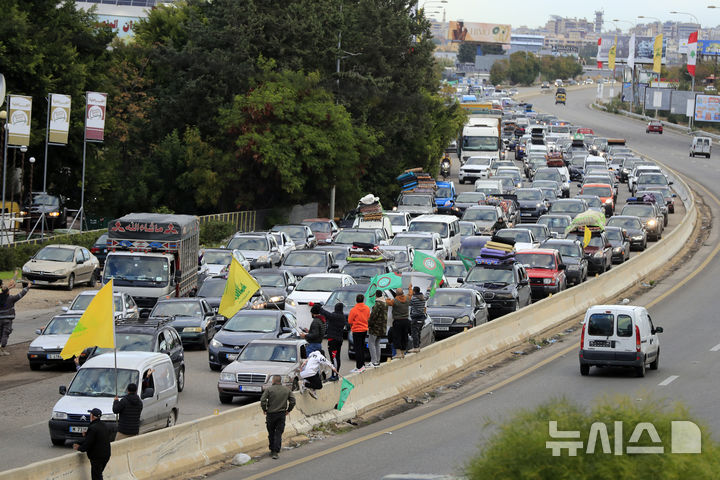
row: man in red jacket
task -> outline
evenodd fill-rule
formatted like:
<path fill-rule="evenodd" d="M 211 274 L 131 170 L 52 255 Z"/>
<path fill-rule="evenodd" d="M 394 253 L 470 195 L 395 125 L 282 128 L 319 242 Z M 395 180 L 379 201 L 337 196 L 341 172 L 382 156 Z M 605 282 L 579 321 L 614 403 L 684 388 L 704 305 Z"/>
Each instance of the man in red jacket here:
<path fill-rule="evenodd" d="M 356 368 L 350 371 L 356 373 L 363 372 L 365 369 L 364 365 L 365 361 L 365 342 L 368 329 L 368 323 L 370 315 L 370 308 L 364 302 L 364 295 L 358 294 L 356 297 L 356 304 L 349 312 L 348 320 L 351 330 L 356 360 Z"/>

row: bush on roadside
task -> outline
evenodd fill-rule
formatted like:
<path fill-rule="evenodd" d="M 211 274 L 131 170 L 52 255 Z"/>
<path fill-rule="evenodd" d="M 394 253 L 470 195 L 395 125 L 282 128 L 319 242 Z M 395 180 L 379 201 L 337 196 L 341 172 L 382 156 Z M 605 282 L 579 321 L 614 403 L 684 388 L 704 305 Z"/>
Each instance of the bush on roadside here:
<path fill-rule="evenodd" d="M 580 404 L 564 399 L 552 400 L 533 409 L 520 411 L 506 422 L 496 424 L 497 431 L 482 448 L 480 452 L 465 468 L 469 480 L 493 479 L 574 480 L 624 478 L 680 479 L 687 478 L 717 478 L 720 467 L 720 449 L 707 430 L 690 416 L 686 407 L 654 399 L 637 400 L 626 396 L 614 396 L 601 399 L 589 410 Z M 680 454 L 672 452 L 671 421 L 692 421 L 701 428 L 702 454 Z M 630 442 L 637 425 L 642 422 L 650 422 L 656 430 L 664 449 L 663 454 L 627 454 L 627 446 L 661 446 L 651 440 L 649 430 L 644 430 L 638 441 Z M 603 453 L 602 436 L 597 435 L 593 453 L 588 453 L 590 427 L 595 421 L 606 425 L 611 453 Z M 545 442 L 576 442 L 583 442 L 576 456 L 569 456 L 567 448 L 560 450 L 560 456 L 554 456 Z M 548 425 L 551 420 L 557 421 L 557 431 L 580 431 L 580 438 L 550 438 Z M 615 455 L 615 421 L 623 421 L 621 437 L 622 455 Z"/>
<path fill-rule="evenodd" d="M 5 271 L 20 268 L 38 251 L 46 245 L 55 244 L 66 244 L 82 246 L 89 249 L 106 230 L 94 231 L 59 236 L 50 241 L 34 244 L 19 244 L 0 247 L 0 270 Z"/>
<path fill-rule="evenodd" d="M 204 223 L 200 225 L 200 244 L 208 247 L 217 246 L 225 241 L 226 239 L 234 234 L 236 230 L 235 225 L 217 220 Z"/>

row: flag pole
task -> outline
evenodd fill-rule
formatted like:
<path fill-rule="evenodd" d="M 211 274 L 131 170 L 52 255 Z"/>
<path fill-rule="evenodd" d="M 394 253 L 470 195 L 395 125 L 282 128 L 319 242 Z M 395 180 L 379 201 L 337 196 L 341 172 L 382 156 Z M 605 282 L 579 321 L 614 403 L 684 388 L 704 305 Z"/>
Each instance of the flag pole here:
<path fill-rule="evenodd" d="M 113 329 L 113 344 L 114 358 L 115 380 L 115 397 L 119 396 L 118 387 L 118 378 L 117 355 L 117 345 L 115 327 L 115 313 L 113 285 L 113 280 L 111 277 L 110 282 L 111 303 L 112 307 L 112 314 L 111 318 Z"/>

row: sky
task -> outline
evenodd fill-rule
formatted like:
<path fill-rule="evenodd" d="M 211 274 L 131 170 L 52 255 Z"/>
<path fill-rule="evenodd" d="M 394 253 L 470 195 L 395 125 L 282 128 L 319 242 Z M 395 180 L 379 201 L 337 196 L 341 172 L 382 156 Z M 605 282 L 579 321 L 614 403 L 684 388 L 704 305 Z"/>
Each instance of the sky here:
<path fill-rule="evenodd" d="M 603 29 L 614 29 L 610 20 L 619 19 L 627 22 L 616 22 L 618 29 L 627 30 L 630 26 L 629 22 L 650 23 L 655 20 L 637 19 L 638 15 L 653 16 L 665 21 L 695 22 L 690 16 L 668 13 L 676 10 L 691 13 L 697 17 L 703 27 L 712 27 L 720 25 L 720 0 L 598 0 L 589 2 L 582 0 L 514 0 L 506 1 L 476 0 L 448 0 L 442 5 L 439 0 L 419 0 L 419 5 L 429 12 L 445 8 L 447 20 L 463 20 L 467 22 L 477 22 L 510 24 L 514 27 L 525 25 L 532 28 L 545 25 L 551 15 L 582 18 L 594 22 L 594 11 L 603 9 L 605 13 Z M 427 16 L 442 19 L 442 13 Z M 716 5 L 717 9 L 708 9 L 707 5 Z"/>

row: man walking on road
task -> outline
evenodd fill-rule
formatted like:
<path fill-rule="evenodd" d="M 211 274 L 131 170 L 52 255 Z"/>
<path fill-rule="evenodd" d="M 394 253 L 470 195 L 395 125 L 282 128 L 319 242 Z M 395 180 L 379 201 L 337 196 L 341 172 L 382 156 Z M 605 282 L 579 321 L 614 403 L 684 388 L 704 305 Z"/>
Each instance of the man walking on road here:
<path fill-rule="evenodd" d="M 408 338 L 411 332 L 409 313 L 410 296 L 412 289 L 412 285 L 410 285 L 408 291 L 408 295 L 405 294 L 402 288 L 397 288 L 395 298 L 387 300 L 387 305 L 392 307 L 392 316 L 393 320 L 392 329 L 393 334 L 391 339 L 396 352 L 396 357 L 404 358 L 407 348 Z"/>
<path fill-rule="evenodd" d="M 137 393 L 137 385 L 134 383 L 130 383 L 127 388 L 127 395 L 120 399 L 116 396 L 113 403 L 113 413 L 118 414 L 118 428 L 116 440 L 138 435 L 139 431 L 141 414 L 143 407 L 143 403 L 140 397 Z"/>
<path fill-rule="evenodd" d="M 368 326 L 368 346 L 373 367 L 380 367 L 381 353 L 380 338 L 387 336 L 387 305 L 383 298 L 383 294 L 379 289 L 376 293 L 376 301 L 371 311 Z"/>
<path fill-rule="evenodd" d="M 421 333 L 426 317 L 426 303 L 429 297 L 421 293 L 420 287 L 413 287 L 413 294 L 410 300 L 410 308 L 411 330 L 413 345 L 413 349 L 409 352 L 419 352 L 420 348 Z"/>
<path fill-rule="evenodd" d="M 14 304 L 27 294 L 30 283 L 25 281 L 22 282 L 23 288 L 20 293 L 13 295 L 8 294 L 10 289 L 15 286 L 15 281 L 10 279 L 10 283 L 2 283 L 2 289 L 0 293 L 0 355 L 5 356 L 11 355 L 6 349 L 9 337 L 13 330 L 12 326 L 15 315 Z"/>
<path fill-rule="evenodd" d="M 296 401 L 289 387 L 283 386 L 279 375 L 273 375 L 271 379 L 272 385 L 264 391 L 261 397 L 260 402 L 261 407 L 266 416 L 266 426 L 268 431 L 269 447 L 272 458 L 277 459 L 281 449 L 282 437 L 284 430 L 286 417 L 295 406 Z"/>
<path fill-rule="evenodd" d="M 103 471 L 109 460 L 111 455 L 110 434 L 106 426 L 100 419 L 102 415 L 102 411 L 96 407 L 89 411 L 91 422 L 85 434 L 85 437 L 82 443 L 74 443 L 73 448 L 78 451 L 86 452 L 91 465 L 91 480 L 103 480 Z"/>
<path fill-rule="evenodd" d="M 355 353 L 356 361 L 356 368 L 350 371 L 353 373 L 359 373 L 365 370 L 364 364 L 365 360 L 365 342 L 368 329 L 368 324 L 370 313 L 370 309 L 364 302 L 364 295 L 358 294 L 356 297 L 356 305 L 349 311 L 348 322 L 350 325 Z"/>

